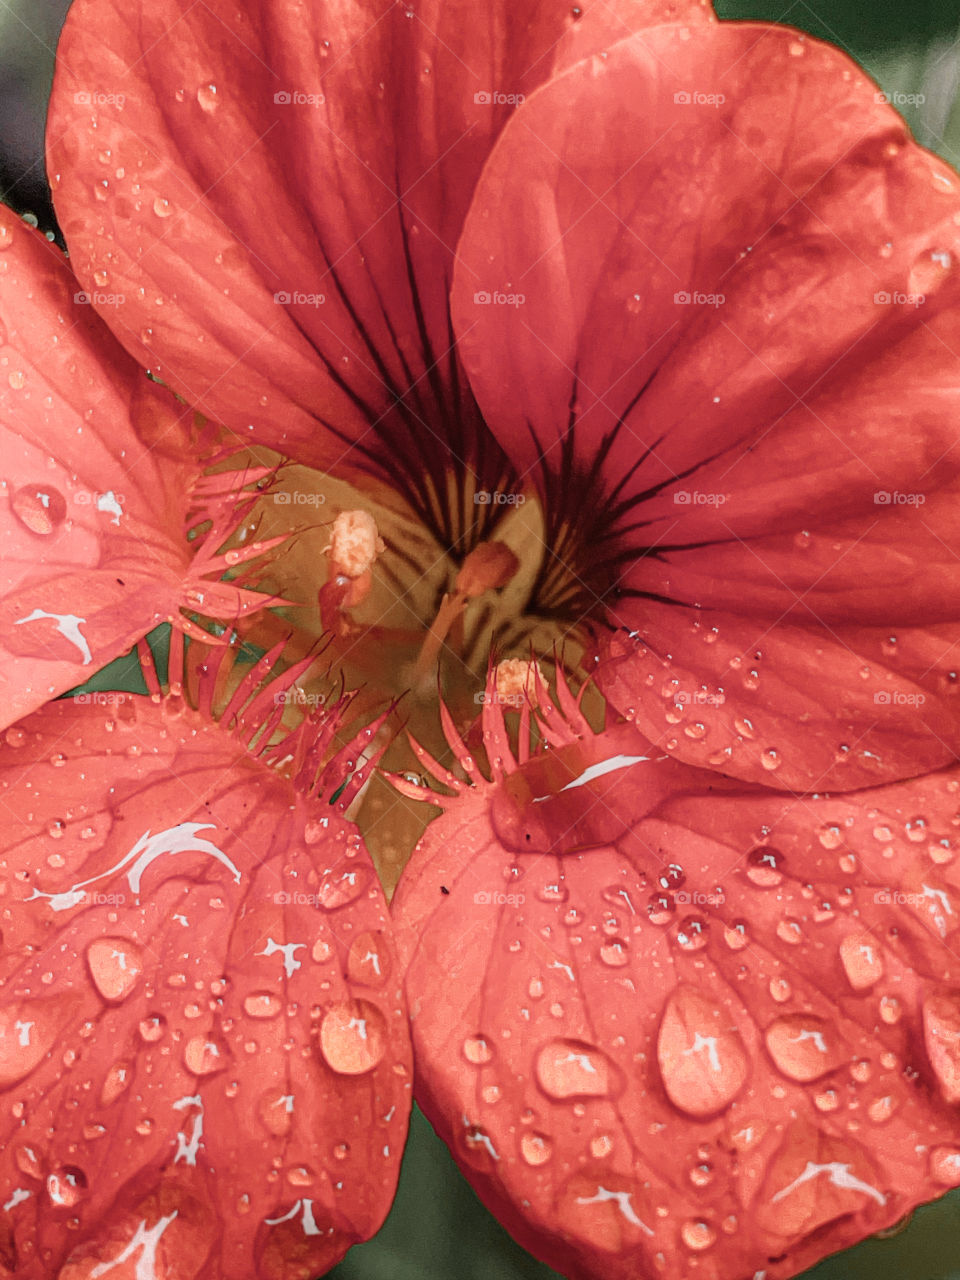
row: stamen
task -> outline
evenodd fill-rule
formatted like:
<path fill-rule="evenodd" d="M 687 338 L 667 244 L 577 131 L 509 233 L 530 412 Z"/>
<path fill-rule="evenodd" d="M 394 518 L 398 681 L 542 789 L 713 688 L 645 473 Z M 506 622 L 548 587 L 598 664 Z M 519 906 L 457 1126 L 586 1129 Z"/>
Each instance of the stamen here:
<path fill-rule="evenodd" d="M 352 579 L 360 578 L 370 570 L 378 557 L 385 549 L 385 544 L 379 534 L 375 518 L 368 512 L 360 509 L 341 512 L 334 521 L 330 541 L 325 549 L 331 564 L 331 570 Z"/>
<path fill-rule="evenodd" d="M 456 578 L 454 592 L 444 594 L 441 604 L 424 640 L 413 674 L 414 684 L 419 686 L 430 676 L 437 662 L 441 647 L 454 624 L 459 621 L 468 601 L 483 595 L 486 591 L 503 587 L 511 580 L 520 565 L 519 559 L 505 543 L 495 541 L 480 544 L 467 556 Z"/>
<path fill-rule="evenodd" d="M 495 686 L 497 698 L 500 703 L 519 710 L 526 702 L 535 709 L 538 704 L 537 689 L 539 685 L 546 687 L 546 681 L 538 662 L 512 658 L 498 662 L 495 671 Z"/>

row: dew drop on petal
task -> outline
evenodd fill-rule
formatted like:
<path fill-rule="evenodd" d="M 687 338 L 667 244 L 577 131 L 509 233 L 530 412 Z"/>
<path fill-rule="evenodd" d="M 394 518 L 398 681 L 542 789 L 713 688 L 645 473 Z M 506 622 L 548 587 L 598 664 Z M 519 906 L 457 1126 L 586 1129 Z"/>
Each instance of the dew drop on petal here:
<path fill-rule="evenodd" d="M 551 1139 L 545 1135 L 535 1132 L 525 1131 L 522 1136 L 520 1142 L 521 1153 L 525 1161 L 532 1166 L 538 1166 L 547 1162 L 552 1154 L 553 1145 Z"/>
<path fill-rule="evenodd" d="M 741 1036 L 735 1025 L 733 1015 L 692 986 L 684 984 L 676 988 L 665 1003 L 657 1040 L 657 1060 L 664 1087 L 672 1103 L 681 1111 L 699 1117 L 716 1114 L 730 1104 L 743 1086 L 749 1074 L 749 1059 Z"/>
<path fill-rule="evenodd" d="M 200 85 L 197 90 L 196 97 L 200 106 L 206 113 L 211 114 L 215 112 L 219 104 L 217 86 L 211 83 Z"/>
<path fill-rule="evenodd" d="M 106 937 L 92 941 L 87 948 L 86 957 L 91 976 L 98 991 L 105 1000 L 115 1002 L 123 1000 L 134 988 L 143 969 L 143 953 L 141 948 L 129 939 L 117 937 Z"/>
<path fill-rule="evenodd" d="M 463 1047 L 464 1057 L 471 1063 L 475 1065 L 482 1065 L 492 1061 L 493 1051 L 486 1038 L 482 1036 L 471 1036 L 464 1041 Z"/>
<path fill-rule="evenodd" d="M 58 490 L 44 484 L 24 485 L 14 491 L 10 500 L 11 509 L 23 525 L 36 535 L 47 536 L 55 532 L 65 519 L 67 510 L 65 499 Z"/>
<path fill-rule="evenodd" d="M 946 1186 L 955 1186 L 960 1185 L 960 1149 L 954 1147 L 943 1146 L 932 1149 L 929 1158 L 929 1167 L 930 1175 L 938 1184 Z"/>
<path fill-rule="evenodd" d="M 387 1030 L 385 1017 L 376 1006 L 366 1001 L 343 1001 L 326 1011 L 320 1026 L 319 1039 L 323 1058 L 332 1069 L 340 1074 L 357 1075 L 372 1070 L 380 1063 L 386 1050 Z"/>
<path fill-rule="evenodd" d="M 884 970 L 883 960 L 877 939 L 865 930 L 846 935 L 840 944 L 840 956 L 844 970 L 852 988 L 857 991 L 867 990 L 883 976 Z"/>
<path fill-rule="evenodd" d="M 290 1131 L 293 1123 L 294 1095 L 285 1093 L 281 1088 L 275 1086 L 258 1097 L 256 1105 L 256 1115 L 269 1133 L 278 1137 L 285 1137 Z"/>
<path fill-rule="evenodd" d="M 183 1059 L 186 1069 L 197 1075 L 210 1075 L 225 1069 L 229 1061 L 229 1056 L 225 1045 L 215 1034 L 192 1036 L 184 1047 Z"/>
<path fill-rule="evenodd" d="M 243 1001 L 243 1008 L 245 1013 L 252 1018 L 265 1019 L 270 1019 L 279 1015 L 282 1009 L 282 1000 L 272 991 L 259 991 L 248 994 Z"/>
<path fill-rule="evenodd" d="M 717 1236 L 716 1230 L 707 1222 L 700 1220 L 689 1220 L 682 1225 L 680 1233 L 682 1241 L 687 1248 L 695 1252 L 701 1252 L 709 1248 L 715 1243 Z"/>
<path fill-rule="evenodd" d="M 134 1072 L 133 1063 L 127 1059 L 114 1064 L 108 1069 L 101 1089 L 100 1098 L 101 1105 L 107 1106 L 113 1103 L 129 1088 L 132 1081 Z"/>
<path fill-rule="evenodd" d="M 836 1049 L 836 1032 L 830 1024 L 812 1014 L 798 1013 L 777 1018 L 767 1029 L 764 1038 L 770 1057 L 782 1074 L 794 1081 L 810 1082 L 837 1068 L 839 1061 Z"/>
<path fill-rule="evenodd" d="M 605 1097 L 619 1092 L 622 1086 L 622 1078 L 619 1069 L 602 1051 L 584 1041 L 557 1039 L 545 1043 L 538 1052 L 535 1063 L 536 1078 L 541 1088 L 548 1096 L 560 1100 L 594 1097 Z"/>
<path fill-rule="evenodd" d="M 87 1177 L 79 1167 L 65 1164 L 49 1174 L 46 1181 L 47 1194 L 55 1207 L 73 1207 L 83 1198 L 87 1190 Z"/>
<path fill-rule="evenodd" d="M 746 860 L 746 875 L 751 882 L 761 888 L 772 888 L 780 885 L 784 877 L 784 859 L 782 853 L 769 846 L 757 846 L 748 853 Z"/>

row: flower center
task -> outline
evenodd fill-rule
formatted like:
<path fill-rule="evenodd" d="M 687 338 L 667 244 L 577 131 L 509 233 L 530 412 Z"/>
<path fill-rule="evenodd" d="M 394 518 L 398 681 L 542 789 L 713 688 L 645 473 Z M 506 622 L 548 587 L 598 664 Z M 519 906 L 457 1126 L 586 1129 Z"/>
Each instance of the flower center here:
<path fill-rule="evenodd" d="M 286 659 L 296 662 L 324 637 L 323 659 L 330 676 L 301 680 L 300 704 L 307 710 L 329 694 L 332 676 L 341 675 L 346 689 L 356 691 L 353 716 L 371 721 L 397 699 L 399 723 L 442 762 L 453 764 L 441 726 L 440 699 L 474 751 L 483 751 L 477 724 L 490 660 L 501 664 L 497 682 L 507 714 L 519 710 L 527 693 L 536 698 L 528 661 L 538 660 L 542 679 L 549 681 L 557 660 L 569 671 L 577 666 L 616 586 L 595 572 L 596 545 L 578 536 L 578 524 L 590 531 L 582 511 L 569 518 L 547 510 L 532 490 L 483 490 L 472 475 L 450 473 L 447 492 L 432 506 L 429 520 L 414 494 L 395 490 L 376 478 L 357 484 L 294 464 L 282 464 L 238 541 L 291 534 L 257 585 L 289 602 L 261 614 L 246 633 L 247 642 L 265 650 L 289 634 Z M 425 806 L 411 804 L 374 775 L 357 816 L 389 882 L 389 864 L 400 870 L 424 824 Z M 382 761 L 387 769 L 415 775 L 418 762 L 395 720 L 371 746 L 371 753 L 393 735 Z M 256 464 L 278 465 L 279 460 L 257 450 Z M 417 814 L 406 822 L 397 808 Z"/>

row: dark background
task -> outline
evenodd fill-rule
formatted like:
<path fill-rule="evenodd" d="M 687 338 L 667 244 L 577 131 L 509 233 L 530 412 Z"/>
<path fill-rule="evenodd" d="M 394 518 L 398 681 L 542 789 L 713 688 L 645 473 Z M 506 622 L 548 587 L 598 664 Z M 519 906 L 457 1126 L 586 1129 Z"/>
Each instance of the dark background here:
<path fill-rule="evenodd" d="M 919 140 L 960 168 L 960 0 L 823 0 L 776 4 L 766 0 L 716 0 L 721 18 L 751 18 L 791 24 L 847 50 L 888 93 L 922 94 L 926 101 L 903 111 Z M 331 1280 L 548 1280 L 554 1274 L 520 1250 L 478 1202 L 422 1116 L 416 1113 L 394 1210 L 377 1239 L 356 1249 L 330 1274 Z M 54 68 L 56 40 L 68 5 L 64 0 L 0 0 L 0 199 L 22 214 L 33 214 L 43 231 L 56 231 L 44 171 L 42 148 L 44 116 Z M 960 1191 L 922 1209 L 894 1236 L 869 1241 L 812 1269 L 804 1280 L 873 1280 L 884 1275 L 901 1280 L 960 1280 Z M 127 680 L 102 674 L 96 683 L 102 688 L 122 687 Z M 132 7 L 151 0 L 127 0 Z"/>

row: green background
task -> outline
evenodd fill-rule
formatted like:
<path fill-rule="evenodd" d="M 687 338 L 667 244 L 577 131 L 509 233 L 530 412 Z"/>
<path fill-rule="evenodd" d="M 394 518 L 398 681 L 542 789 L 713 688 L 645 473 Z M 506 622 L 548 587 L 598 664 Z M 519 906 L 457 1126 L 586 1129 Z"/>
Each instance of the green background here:
<path fill-rule="evenodd" d="M 717 9 L 722 18 L 750 18 L 789 23 L 848 51 L 888 93 L 923 94 L 926 102 L 903 112 L 919 140 L 960 168 L 960 0 L 820 0 L 816 3 L 771 4 L 756 0 L 718 0 Z M 354 1249 L 329 1275 L 331 1280 L 545 1280 L 555 1274 L 526 1255 L 484 1210 L 419 1112 L 414 1117 L 396 1202 L 385 1227 L 375 1240 Z M 43 117 L 53 69 L 56 39 L 66 6 L 61 0 L 0 0 L 0 197 L 20 212 L 33 212 L 44 230 L 56 229 L 42 172 Z M 826 1261 L 806 1274 L 807 1280 L 873 1280 L 882 1275 L 910 1280 L 960 1280 L 960 1191 L 920 1209 L 896 1236 L 875 1240 Z M 122 659 L 84 688 L 133 688 L 130 659 Z M 151 0 L 129 0 L 131 7 Z"/>

